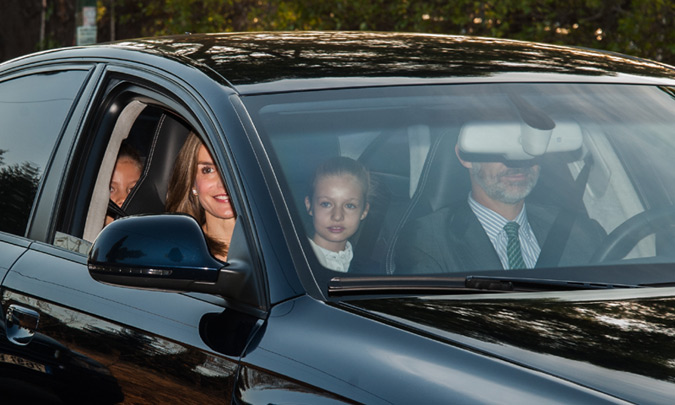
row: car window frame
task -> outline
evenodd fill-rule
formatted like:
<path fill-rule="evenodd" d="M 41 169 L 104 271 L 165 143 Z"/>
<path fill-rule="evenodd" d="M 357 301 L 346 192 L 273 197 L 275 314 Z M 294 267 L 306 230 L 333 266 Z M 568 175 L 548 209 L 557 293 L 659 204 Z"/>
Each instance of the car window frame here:
<path fill-rule="evenodd" d="M 134 65 L 130 62 L 111 61 L 101 64 L 101 71 L 96 80 L 95 88 L 88 100 L 84 117 L 68 148 L 62 148 L 63 159 L 68 161 L 57 180 L 53 180 L 58 194 L 58 211 L 52 202 L 49 230 L 41 240 L 52 247 L 48 250 L 60 250 L 72 258 L 72 254 L 86 260 L 83 252 L 75 253 L 53 245 L 57 230 L 73 236 L 73 219 L 63 212 L 88 206 L 100 163 L 100 157 L 88 157 L 91 162 L 77 161 L 97 148 L 98 153 L 103 154 L 110 136 L 97 133 L 103 120 L 108 119 L 105 112 L 109 107 L 119 108 L 114 103 L 121 97 L 128 101 L 133 98 L 154 107 L 161 108 L 183 119 L 202 139 L 212 155 L 231 194 L 231 200 L 237 213 L 237 220 L 241 225 L 249 251 L 251 265 L 255 274 L 260 308 L 270 308 L 268 276 L 263 250 L 270 250 L 267 243 L 261 242 L 260 231 L 261 222 L 252 218 L 256 215 L 252 210 L 256 203 L 250 199 L 250 182 L 245 179 L 256 177 L 253 173 L 244 175 L 230 143 L 235 142 L 238 148 L 248 148 L 247 154 L 253 153 L 240 121 L 233 107 L 236 97 L 232 89 L 215 86 L 212 78 L 207 78 L 200 72 L 194 82 L 208 85 L 207 91 L 198 91 L 195 84 L 182 79 L 177 70 L 167 74 L 167 69 L 153 69 L 141 63 Z M 242 156 L 239 160 L 250 168 L 250 157 Z M 85 192 L 77 191 L 84 184 L 90 185 L 90 190 Z M 177 69 L 186 69 L 185 65 L 177 65 Z M 216 107 L 220 109 L 217 115 L 214 111 Z"/>
<path fill-rule="evenodd" d="M 94 185 L 99 174 L 100 163 L 106 158 L 110 132 L 102 128 L 102 125 L 114 126 L 119 116 L 111 116 L 106 109 L 116 110 L 124 107 L 135 99 L 148 106 L 155 106 L 172 112 L 186 120 L 203 139 L 211 151 L 210 137 L 204 135 L 205 131 L 199 120 L 191 110 L 187 108 L 187 103 L 180 103 L 180 95 L 172 95 L 165 81 L 163 87 L 161 78 L 153 76 L 154 81 L 139 74 L 142 70 L 118 66 L 114 64 L 106 64 L 104 71 L 99 80 L 98 90 L 90 105 L 85 124 L 73 143 L 73 153 L 70 158 L 72 163 L 78 160 L 76 149 L 86 149 L 86 153 L 80 153 L 79 156 L 90 154 L 94 151 L 102 156 L 89 156 L 87 164 L 89 173 L 79 175 L 77 181 L 73 182 L 73 172 L 83 171 L 71 164 L 68 171 L 69 183 L 66 187 L 68 191 L 62 190 L 63 195 L 76 192 L 76 188 L 83 182 Z M 94 188 L 78 197 L 76 211 L 90 205 Z M 63 221 L 71 224 L 59 223 L 59 228 L 72 230 L 73 219 Z M 226 172 L 231 165 L 227 165 L 222 171 Z M 112 119 L 112 123 L 103 121 Z M 229 175 L 224 175 L 226 182 Z M 112 161 L 114 157 L 107 157 Z M 86 222 L 86 218 L 79 222 Z M 111 167 L 108 174 L 112 173 Z"/>
<path fill-rule="evenodd" d="M 109 180 L 113 173 L 117 155 L 122 141 L 128 137 L 131 128 L 147 105 L 137 100 L 133 100 L 126 104 L 117 118 L 103 155 L 99 168 L 97 178 L 93 186 L 92 197 L 90 200 L 89 209 L 86 216 L 82 238 L 86 241 L 92 242 L 104 226 L 104 221 L 109 198 L 104 197 L 108 194 Z"/>
<path fill-rule="evenodd" d="M 95 62 L 84 62 L 78 63 L 70 61 L 57 61 L 47 63 L 43 62 L 33 63 L 29 61 L 25 65 L 21 65 L 4 72 L 0 82 L 38 74 L 52 74 L 56 72 L 74 71 L 74 70 L 86 72 L 62 125 L 43 169 L 43 177 L 38 185 L 26 226 L 25 234 L 15 236 L 31 240 L 46 241 L 50 226 L 45 227 L 44 224 L 51 224 L 52 211 L 43 207 L 50 205 L 54 206 L 57 202 L 52 200 L 49 204 L 40 203 L 42 199 L 57 187 L 58 181 L 54 181 L 55 173 L 60 173 L 64 170 L 61 164 L 64 160 L 63 156 L 67 153 L 68 145 L 81 123 L 88 100 L 92 93 L 96 75 L 101 73 Z"/>

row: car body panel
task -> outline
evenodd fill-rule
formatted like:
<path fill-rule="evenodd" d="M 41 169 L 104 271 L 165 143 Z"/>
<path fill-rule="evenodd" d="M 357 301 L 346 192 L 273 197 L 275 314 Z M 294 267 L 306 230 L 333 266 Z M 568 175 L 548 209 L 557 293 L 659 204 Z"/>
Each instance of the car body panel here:
<path fill-rule="evenodd" d="M 16 291 L 31 291 L 49 302 L 53 302 L 70 308 L 88 308 L 87 313 L 106 319 L 116 319 L 129 327 L 142 328 L 152 333 L 200 347 L 206 347 L 198 335 L 199 320 L 204 313 L 223 311 L 221 306 L 183 295 L 162 292 L 134 290 L 125 291 L 121 301 L 119 290 L 113 286 L 98 283 L 90 278 L 81 276 L 86 267 L 81 258 L 69 253 L 54 255 L 56 248 L 45 246 L 43 251 L 32 249 L 25 253 L 13 267 L 13 271 L 6 277 L 5 286 Z M 48 257 L 52 260 L 49 272 L 44 271 L 43 264 Z M 138 312 L 142 307 L 144 316 L 139 316 Z"/>
<path fill-rule="evenodd" d="M 16 403 L 22 401 L 40 403 L 58 403 L 62 400 L 72 403 L 82 403 L 93 402 L 110 404 L 118 403 L 124 399 L 120 387 L 110 371 L 105 365 L 81 353 L 70 350 L 67 346 L 44 334 L 31 332 L 30 342 L 19 344 L 9 335 L 17 329 L 10 323 L 9 316 L 7 321 L 2 321 L 2 330 L 0 330 L 0 384 L 2 388 L 4 403 Z M 12 311 L 30 312 L 24 306 L 12 303 L 9 307 Z M 79 381 L 80 384 L 73 384 L 72 381 Z"/>
<path fill-rule="evenodd" d="M 3 246 L 0 250 L 0 280 L 3 280 L 7 272 L 11 266 L 27 248 L 29 244 L 26 240 L 13 236 L 7 235 L 3 235 L 0 240 L 0 246 Z"/>
<path fill-rule="evenodd" d="M 287 377 L 343 393 L 360 403 L 413 403 L 423 395 L 427 403 L 438 403 L 451 399 L 453 403 L 557 402 L 562 403 L 612 403 L 621 401 L 528 367 L 522 367 L 494 356 L 486 356 L 469 347 L 441 341 L 430 336 L 423 336 L 412 328 L 400 328 L 363 313 L 344 311 L 340 304 L 333 306 L 305 297 L 275 307 L 271 313 L 263 336 L 241 360 L 246 364 L 283 374 Z M 376 301 L 384 306 L 390 301 L 385 299 Z"/>
<path fill-rule="evenodd" d="M 110 322 L 100 317 L 88 315 L 57 304 L 19 294 L 4 292 L 3 304 L 39 309 L 41 322 L 39 331 L 56 342 L 86 358 L 94 359 L 104 371 L 99 371 L 110 381 L 106 384 L 117 388 L 118 396 L 109 396 L 96 385 L 89 387 L 95 391 L 87 400 L 119 402 L 145 402 L 151 399 L 151 403 L 164 403 L 176 401 L 188 404 L 199 404 L 217 401 L 230 397 L 236 373 L 236 363 L 226 358 L 149 332 L 145 329 L 139 329 L 115 322 Z M 78 390 L 73 384 L 74 376 L 54 374 L 54 370 L 68 370 L 69 366 L 62 358 L 59 350 L 45 360 L 36 359 L 34 353 L 38 350 L 39 340 L 35 337 L 29 344 L 23 357 L 38 364 L 45 364 L 47 374 L 58 380 L 60 389 Z M 33 377 L 25 377 L 25 381 L 34 381 Z M 13 350 L 2 347 L 3 352 Z"/>
<path fill-rule="evenodd" d="M 410 299 L 385 299 L 350 303 L 382 319 L 422 332 L 430 337 L 471 348 L 522 366 L 548 373 L 602 392 L 608 392 L 630 402 L 659 404 L 672 402 L 675 397 L 671 344 L 673 331 L 669 323 L 673 309 L 672 288 L 639 290 L 584 291 L 573 294 L 545 293 L 531 293 L 524 297 L 514 294 L 506 296 L 476 297 L 471 300 L 430 296 Z"/>
<path fill-rule="evenodd" d="M 74 350 L 97 360 L 109 368 L 123 388 L 126 402 L 157 395 L 157 381 L 148 385 L 155 374 L 165 372 L 169 364 L 175 379 L 168 380 L 161 390 L 164 400 L 179 398 L 186 403 L 200 403 L 230 396 L 236 369 L 236 361 L 214 353 L 200 336 L 199 323 L 205 314 L 223 312 L 222 306 L 193 297 L 163 292 L 128 290 L 121 294 L 118 288 L 98 283 L 88 277 L 83 277 L 87 270 L 82 258 L 70 253 L 64 254 L 55 248 L 46 245 L 42 251 L 30 250 L 16 263 L 11 274 L 5 281 L 2 299 L 4 308 L 10 305 L 18 305 L 38 311 L 40 315 L 39 331 Z M 201 395 L 195 396 L 184 391 L 196 381 L 201 381 Z M 17 292 L 28 291 L 38 299 Z M 46 273 L 43 268 L 46 262 L 51 263 Z"/>

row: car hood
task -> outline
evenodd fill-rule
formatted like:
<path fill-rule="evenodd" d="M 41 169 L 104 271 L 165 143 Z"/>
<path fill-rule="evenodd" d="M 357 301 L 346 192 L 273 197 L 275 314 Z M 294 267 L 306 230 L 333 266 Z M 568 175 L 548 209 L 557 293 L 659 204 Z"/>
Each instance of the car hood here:
<path fill-rule="evenodd" d="M 623 399 L 636 402 L 672 403 L 675 397 L 675 288 L 648 288 L 642 289 L 526 294 L 473 297 L 429 297 L 363 300 L 352 304 L 371 315 L 425 335 L 550 374 Z"/>

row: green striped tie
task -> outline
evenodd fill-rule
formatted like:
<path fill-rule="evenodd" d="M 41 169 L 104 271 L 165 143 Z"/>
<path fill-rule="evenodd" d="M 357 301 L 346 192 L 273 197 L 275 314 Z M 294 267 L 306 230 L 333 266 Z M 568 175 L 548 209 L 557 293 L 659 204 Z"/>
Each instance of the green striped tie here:
<path fill-rule="evenodd" d="M 507 243 L 507 254 L 509 265 L 509 269 L 520 269 L 525 268 L 525 264 L 522 256 L 520 242 L 518 233 L 519 225 L 518 223 L 513 221 L 507 223 L 504 227 L 504 229 L 508 238 Z"/>

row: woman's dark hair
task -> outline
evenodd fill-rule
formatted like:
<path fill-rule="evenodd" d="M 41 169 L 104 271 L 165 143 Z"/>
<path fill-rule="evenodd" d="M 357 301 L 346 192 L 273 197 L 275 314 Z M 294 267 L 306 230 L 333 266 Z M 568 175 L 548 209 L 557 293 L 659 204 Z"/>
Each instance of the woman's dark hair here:
<path fill-rule="evenodd" d="M 201 205 L 198 197 L 191 192 L 197 174 L 198 166 L 198 156 L 199 150 L 203 143 L 195 133 L 191 132 L 182 147 L 176 159 L 173 171 L 168 186 L 165 209 L 169 212 L 176 212 L 188 214 L 193 216 L 201 226 L 206 222 L 206 218 L 204 209 Z M 207 243 L 211 251 L 226 256 L 229 248 L 228 244 L 213 238 L 205 234 Z"/>

